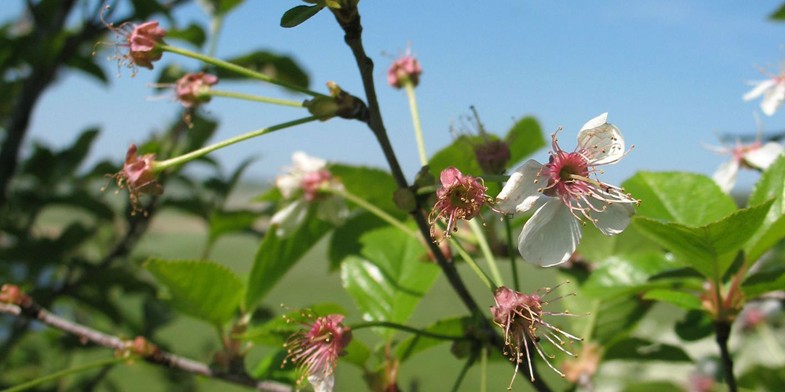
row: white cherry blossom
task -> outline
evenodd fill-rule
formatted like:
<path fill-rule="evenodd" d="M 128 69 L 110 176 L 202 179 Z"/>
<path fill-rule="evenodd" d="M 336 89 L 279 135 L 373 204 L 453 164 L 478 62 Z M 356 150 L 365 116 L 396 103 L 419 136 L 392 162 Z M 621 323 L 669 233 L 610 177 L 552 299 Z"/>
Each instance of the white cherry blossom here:
<path fill-rule="evenodd" d="M 344 191 L 343 184 L 331 175 L 326 163 L 323 159 L 312 157 L 299 150 L 292 155 L 293 166 L 286 169 L 286 173 L 279 176 L 276 180 L 276 185 L 285 199 L 290 200 L 290 203 L 274 214 L 270 223 L 276 227 L 276 234 L 280 237 L 284 237 L 298 228 L 306 218 L 310 207 L 313 203 L 317 203 L 316 214 L 317 218 L 338 224 L 344 220 L 348 212 L 342 198 L 336 196 L 334 192 Z"/>
<path fill-rule="evenodd" d="M 599 171 L 596 166 L 616 163 L 626 155 L 624 140 L 618 128 L 607 122 L 607 112 L 587 122 L 578 133 L 578 146 L 574 152 L 566 152 L 559 147 L 556 134 L 552 135 L 552 150 L 548 164 L 542 164 L 530 159 L 514 172 L 496 199 L 495 209 L 505 214 L 526 212 L 538 206 L 534 214 L 525 224 L 518 240 L 519 251 L 525 261 L 541 266 L 553 266 L 567 261 L 578 246 L 582 233 L 582 226 L 588 220 L 606 235 L 614 235 L 623 231 L 629 223 L 635 207 L 639 202 L 621 188 L 604 183 L 595 178 Z M 541 203 L 543 197 L 548 199 Z"/>

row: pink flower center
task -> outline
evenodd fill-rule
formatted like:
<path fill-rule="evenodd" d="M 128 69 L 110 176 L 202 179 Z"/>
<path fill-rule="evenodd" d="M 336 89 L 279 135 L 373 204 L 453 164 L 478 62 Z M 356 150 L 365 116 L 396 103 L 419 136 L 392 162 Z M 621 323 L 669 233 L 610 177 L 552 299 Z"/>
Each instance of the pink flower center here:
<path fill-rule="evenodd" d="M 323 184 L 327 183 L 333 178 L 330 172 L 326 170 L 321 170 L 304 174 L 302 180 L 302 187 L 305 200 L 310 202 L 316 200 L 319 196 L 319 192 Z"/>
<path fill-rule="evenodd" d="M 586 183 L 582 180 L 588 178 L 589 172 L 589 163 L 580 153 L 576 152 L 568 153 L 559 149 L 554 152 L 549 159 L 549 163 L 545 165 L 542 172 L 548 179 L 548 183 L 543 192 L 546 196 L 558 197 L 567 200 L 575 197 L 588 191 Z"/>

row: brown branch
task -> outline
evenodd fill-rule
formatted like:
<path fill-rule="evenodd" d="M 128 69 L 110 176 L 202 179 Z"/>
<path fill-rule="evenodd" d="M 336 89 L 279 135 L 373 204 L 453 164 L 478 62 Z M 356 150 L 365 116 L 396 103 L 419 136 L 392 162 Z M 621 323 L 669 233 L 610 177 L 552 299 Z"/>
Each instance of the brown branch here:
<path fill-rule="evenodd" d="M 367 56 L 362 43 L 362 26 L 358 9 L 354 6 L 345 3 L 341 9 L 331 9 L 337 21 L 344 31 L 344 41 L 352 51 L 360 73 L 366 97 L 368 114 L 367 122 L 368 126 L 374 134 L 384 154 L 398 187 L 403 189 L 408 188 L 408 183 L 404 175 L 391 144 L 382 119 L 381 112 L 375 90 L 375 83 L 373 79 L 374 62 Z M 430 228 L 421 205 L 409 212 L 417 224 L 418 228 L 429 248 L 453 289 L 470 312 L 482 321 L 482 327 L 489 342 L 501 351 L 505 351 L 505 343 L 503 338 L 497 334 L 495 329 L 473 298 L 464 283 L 454 264 L 430 238 Z M 538 392 L 547 392 L 552 390 L 539 376 L 535 376 L 532 385 Z"/>
<path fill-rule="evenodd" d="M 188 373 L 216 379 L 262 391 L 275 392 L 291 392 L 292 388 L 288 385 L 272 381 L 258 381 L 243 373 L 229 373 L 211 369 L 209 365 L 167 352 L 161 350 L 141 337 L 129 341 L 62 318 L 46 310 L 21 291 L 15 286 L 5 285 L 0 300 L 0 313 L 5 313 L 21 318 L 36 320 L 54 328 L 78 337 L 82 343 L 90 342 L 113 350 L 124 355 L 137 355 L 143 358 L 146 362 L 180 370 Z"/>
<path fill-rule="evenodd" d="M 728 349 L 728 345 L 731 329 L 731 323 L 726 321 L 715 321 L 715 339 L 720 350 L 722 367 L 723 367 L 723 374 L 725 382 L 728 388 L 729 392 L 735 392 L 738 390 L 734 373 L 734 367 L 732 357 Z"/>

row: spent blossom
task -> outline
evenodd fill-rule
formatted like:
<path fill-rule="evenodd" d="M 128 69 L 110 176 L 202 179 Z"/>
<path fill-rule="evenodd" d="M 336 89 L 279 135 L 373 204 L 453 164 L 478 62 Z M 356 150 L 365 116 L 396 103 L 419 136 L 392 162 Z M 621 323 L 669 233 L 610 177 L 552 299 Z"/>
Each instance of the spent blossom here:
<path fill-rule="evenodd" d="M 496 199 L 495 209 L 505 215 L 529 211 L 537 205 L 541 195 L 548 199 L 537 208 L 533 215 L 525 224 L 518 240 L 518 250 L 526 261 L 541 266 L 553 266 L 567 261 L 574 252 L 582 236 L 582 226 L 588 220 L 605 235 L 615 235 L 621 233 L 627 226 L 639 202 L 621 188 L 601 182 L 595 175 L 602 172 L 597 166 L 616 163 L 626 155 L 624 140 L 618 128 L 606 122 L 607 112 L 587 122 L 578 133 L 578 146 L 574 152 L 566 152 L 560 148 L 555 132 L 552 136 L 552 150 L 548 163 L 542 164 L 534 160 L 529 160 L 514 172 Z"/>
<path fill-rule="evenodd" d="M 276 180 L 276 185 L 284 198 L 291 201 L 287 206 L 275 213 L 271 219 L 271 223 L 277 226 L 277 235 L 286 236 L 298 228 L 305 220 L 311 205 L 317 205 L 316 212 L 318 218 L 339 225 L 347 215 L 347 210 L 342 198 L 334 193 L 344 191 L 343 184 L 332 175 L 323 159 L 312 157 L 303 152 L 299 151 L 292 155 L 293 166 L 286 169 L 286 173 L 279 176 Z"/>
<path fill-rule="evenodd" d="M 111 7 L 107 5 L 101 15 L 101 19 L 106 27 L 108 29 L 114 33 L 119 42 L 112 43 L 116 51 L 114 58 L 118 60 L 118 67 L 125 65 L 135 71 L 137 66 L 149 69 L 153 69 L 153 63 L 161 58 L 163 53 L 159 46 L 162 42 L 166 34 L 166 30 L 160 27 L 158 21 L 149 21 L 139 24 L 135 24 L 128 22 L 115 26 L 104 19 L 104 14 L 108 12 Z M 122 53 L 125 49 L 128 52 Z"/>
<path fill-rule="evenodd" d="M 214 75 L 200 72 L 198 73 L 189 73 L 178 79 L 175 85 L 175 92 L 177 100 L 186 108 L 191 108 L 210 101 L 211 96 L 208 94 L 210 87 L 218 83 L 218 78 Z"/>
<path fill-rule="evenodd" d="M 756 139 L 754 142 L 745 144 L 737 141 L 735 146 L 731 147 L 710 147 L 710 149 L 718 153 L 731 156 L 730 160 L 720 165 L 713 175 L 714 180 L 725 193 L 730 192 L 735 184 L 740 168 L 748 168 L 764 171 L 775 161 L 778 156 L 782 155 L 785 149 L 780 143 L 774 142 L 761 143 L 760 139 Z"/>
<path fill-rule="evenodd" d="M 754 85 L 753 89 L 746 93 L 743 97 L 745 101 L 753 100 L 763 95 L 760 106 L 764 114 L 771 116 L 776 112 L 785 99 L 785 69 L 779 75 L 769 75 L 768 79 L 750 83 Z"/>
<path fill-rule="evenodd" d="M 388 84 L 393 87 L 399 89 L 410 83 L 412 87 L 418 86 L 420 76 L 422 73 L 421 65 L 417 59 L 407 51 L 405 55 L 395 60 L 388 70 L 387 75 Z"/>
<path fill-rule="evenodd" d="M 440 176 L 441 188 L 436 192 L 437 200 L 429 215 L 428 221 L 431 226 L 431 235 L 433 239 L 438 238 L 434 228 L 439 220 L 446 221 L 446 228 L 444 232 L 444 237 L 448 238 L 453 231 L 457 231 L 458 220 L 469 220 L 479 215 L 482 207 L 488 199 L 483 180 L 469 175 L 465 175 L 454 167 L 448 167 L 441 172 Z"/>
<path fill-rule="evenodd" d="M 120 189 L 128 189 L 132 210 L 132 214 L 141 210 L 140 196 L 143 194 L 149 194 L 158 195 L 163 193 L 163 188 L 160 183 L 156 181 L 155 162 L 155 154 L 147 154 L 138 157 L 138 150 L 136 145 L 132 143 L 127 152 L 125 162 L 122 169 L 117 173 L 112 176 Z"/>
<path fill-rule="evenodd" d="M 575 355 L 564 347 L 573 341 L 581 341 L 582 339 L 566 332 L 544 320 L 542 316 L 551 315 L 570 315 L 566 312 L 554 312 L 543 310 L 549 303 L 545 298 L 553 290 L 549 288 L 540 289 L 545 292 L 543 297 L 536 293 L 530 295 L 524 294 L 503 286 L 496 289 L 494 295 L 495 306 L 490 307 L 494 323 L 502 328 L 505 341 L 505 354 L 515 365 L 515 372 L 508 388 L 511 389 L 520 364 L 524 361 L 528 363 L 530 378 L 534 382 L 534 373 L 531 361 L 535 350 L 551 369 L 563 377 L 564 373 L 554 367 L 549 361 L 554 356 L 547 353 L 542 346 L 543 341 L 549 342 L 562 352 L 574 357 Z"/>
<path fill-rule="evenodd" d="M 287 357 L 283 362 L 292 361 L 301 373 L 298 386 L 306 377 L 316 392 L 329 392 L 333 390 L 334 384 L 334 378 L 333 374 L 339 357 L 345 354 L 345 350 L 352 338 L 352 332 L 350 328 L 342 324 L 344 316 L 339 314 L 333 314 L 317 318 L 311 322 L 300 321 L 308 330 L 301 330 L 292 335 L 284 345 L 287 350 Z"/>

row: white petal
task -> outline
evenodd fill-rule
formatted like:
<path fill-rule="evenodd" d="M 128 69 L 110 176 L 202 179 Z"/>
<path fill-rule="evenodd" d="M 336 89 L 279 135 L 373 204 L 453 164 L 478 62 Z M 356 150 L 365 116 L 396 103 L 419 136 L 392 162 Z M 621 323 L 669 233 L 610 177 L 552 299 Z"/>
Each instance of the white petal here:
<path fill-rule="evenodd" d="M 282 238 L 287 236 L 294 232 L 305 220 L 308 210 L 308 203 L 301 199 L 293 202 L 288 205 L 274 214 L 270 221 L 271 225 L 276 227 L 276 234 Z"/>
<path fill-rule="evenodd" d="M 313 374 L 309 374 L 307 378 L 309 382 L 313 387 L 315 392 L 332 392 L 334 388 L 334 377 L 332 373 L 331 373 L 323 377 L 323 372 L 318 371 Z"/>
<path fill-rule="evenodd" d="M 301 151 L 298 151 L 293 154 L 292 159 L 295 169 L 306 173 L 318 171 L 322 169 L 326 166 L 326 161 L 320 158 L 312 157 Z"/>
<path fill-rule="evenodd" d="M 713 179 L 725 193 L 729 193 L 735 184 L 739 168 L 739 162 L 733 159 L 722 164 L 715 172 L 713 176 Z"/>
<path fill-rule="evenodd" d="M 754 88 L 743 96 L 743 100 L 747 101 L 752 100 L 756 98 L 765 93 L 765 92 L 776 84 L 776 81 L 773 79 L 757 82 Z"/>
<path fill-rule="evenodd" d="M 623 157 L 625 152 L 625 143 L 619 129 L 612 124 L 607 123 L 603 123 L 594 127 L 581 129 L 578 135 L 578 150 L 591 164 L 596 165 L 610 164 L 615 163 Z M 591 120 L 587 125 L 594 122 L 596 120 Z"/>
<path fill-rule="evenodd" d="M 605 210 L 601 212 L 594 211 L 589 215 L 597 221 L 592 222 L 604 235 L 609 236 L 615 235 L 621 233 L 629 224 L 632 216 L 635 212 L 635 208 L 633 203 L 612 203 L 608 204 L 605 204 Z"/>
<path fill-rule="evenodd" d="M 558 199 L 551 199 L 536 211 L 534 215 L 526 223 L 519 237 L 519 251 L 525 261 L 537 265 L 545 267 L 560 264 L 568 260 L 576 249 L 581 237 L 581 225 L 566 206 Z"/>
<path fill-rule="evenodd" d="M 290 174 L 286 174 L 276 177 L 276 185 L 280 191 L 283 197 L 288 199 L 294 196 L 297 191 L 301 189 L 302 185 L 302 176 Z"/>
<path fill-rule="evenodd" d="M 544 176 L 540 175 L 543 165 L 534 160 L 529 160 L 513 172 L 503 188 L 497 196 L 496 201 L 495 208 L 500 211 L 506 214 L 513 214 L 517 212 L 523 212 L 530 209 L 542 193 L 537 190 L 547 184 L 547 180 Z"/>
<path fill-rule="evenodd" d="M 744 155 L 743 159 L 749 166 L 763 170 L 767 169 L 785 150 L 785 149 L 781 144 L 774 142 L 769 142 L 759 148 L 751 151 Z"/>
<path fill-rule="evenodd" d="M 606 112 L 592 119 L 585 123 L 581 129 L 581 131 L 582 131 L 598 127 L 606 123 L 607 119 L 608 113 Z"/>
<path fill-rule="evenodd" d="M 766 115 L 771 116 L 774 114 L 785 99 L 785 83 L 777 83 L 766 91 L 763 99 L 761 102 L 761 109 Z"/>

